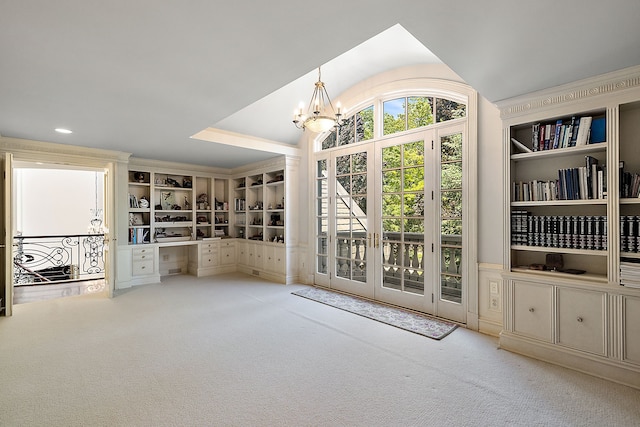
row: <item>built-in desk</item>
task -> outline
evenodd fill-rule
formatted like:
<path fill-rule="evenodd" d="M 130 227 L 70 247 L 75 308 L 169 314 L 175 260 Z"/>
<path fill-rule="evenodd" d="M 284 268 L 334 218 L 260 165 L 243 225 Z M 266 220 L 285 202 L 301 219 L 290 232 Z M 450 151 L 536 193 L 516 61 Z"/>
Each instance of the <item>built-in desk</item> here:
<path fill-rule="evenodd" d="M 118 249 L 116 288 L 120 289 L 141 284 L 158 283 L 162 276 L 177 274 L 190 274 L 198 276 L 206 276 L 236 271 L 236 239 L 209 239 L 205 240 L 171 241 L 136 245 L 129 245 Z"/>

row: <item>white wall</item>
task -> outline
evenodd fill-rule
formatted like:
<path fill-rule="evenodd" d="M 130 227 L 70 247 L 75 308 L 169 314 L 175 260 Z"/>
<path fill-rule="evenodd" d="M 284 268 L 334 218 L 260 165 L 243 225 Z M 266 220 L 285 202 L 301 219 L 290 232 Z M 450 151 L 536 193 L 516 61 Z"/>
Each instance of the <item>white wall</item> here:
<path fill-rule="evenodd" d="M 17 168 L 14 171 L 16 206 L 16 230 L 27 236 L 44 235 L 64 235 L 87 234 L 92 209 L 96 208 L 96 195 L 98 209 L 103 209 L 103 172 L 73 170 Z M 97 174 L 97 195 L 96 192 L 96 172 Z"/>

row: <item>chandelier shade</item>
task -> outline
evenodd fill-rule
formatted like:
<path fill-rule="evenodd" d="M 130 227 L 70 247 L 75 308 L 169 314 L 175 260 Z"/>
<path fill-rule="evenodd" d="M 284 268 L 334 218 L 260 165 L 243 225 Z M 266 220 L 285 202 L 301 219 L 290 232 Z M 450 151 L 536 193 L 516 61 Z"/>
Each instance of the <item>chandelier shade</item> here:
<path fill-rule="evenodd" d="M 309 129 L 309 131 L 316 133 L 322 133 L 330 130 L 341 124 L 341 111 L 339 103 L 336 110 L 333 106 L 325 86 L 321 79 L 321 72 L 318 67 L 318 80 L 315 84 L 315 88 L 305 114 L 302 105 L 294 111 L 293 124 L 301 130 Z"/>

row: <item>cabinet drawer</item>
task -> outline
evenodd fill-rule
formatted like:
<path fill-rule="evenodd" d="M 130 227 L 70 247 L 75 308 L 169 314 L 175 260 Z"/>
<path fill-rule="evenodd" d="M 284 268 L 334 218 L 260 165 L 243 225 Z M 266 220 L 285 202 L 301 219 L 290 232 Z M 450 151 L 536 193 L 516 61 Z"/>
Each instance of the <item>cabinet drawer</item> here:
<path fill-rule="evenodd" d="M 149 248 L 136 248 L 132 250 L 132 258 L 134 261 L 141 260 L 153 260 L 154 258 L 154 254 L 153 249 Z"/>
<path fill-rule="evenodd" d="M 231 241 L 222 241 L 221 243 L 221 247 L 223 248 L 228 247 L 235 247 L 235 242 Z"/>
<path fill-rule="evenodd" d="M 558 288 L 557 294 L 558 304 L 557 324 L 558 328 L 558 336 L 557 343 L 567 347 L 600 355 L 606 355 L 605 328 L 605 318 L 606 294 L 602 292 L 569 288 Z"/>
<path fill-rule="evenodd" d="M 519 334 L 551 343 L 553 339 L 552 316 L 553 318 L 553 287 L 549 285 L 515 281 L 513 284 L 513 310 L 514 332 Z"/>
<path fill-rule="evenodd" d="M 136 276 L 137 275 L 143 275 L 152 274 L 154 267 L 154 263 L 153 259 L 148 259 L 146 260 L 134 260 L 132 267 L 132 275 Z"/>
<path fill-rule="evenodd" d="M 201 258 L 201 266 L 204 267 L 210 267 L 215 266 L 218 264 L 217 260 L 218 254 L 216 253 L 212 253 L 210 254 L 203 254 Z"/>

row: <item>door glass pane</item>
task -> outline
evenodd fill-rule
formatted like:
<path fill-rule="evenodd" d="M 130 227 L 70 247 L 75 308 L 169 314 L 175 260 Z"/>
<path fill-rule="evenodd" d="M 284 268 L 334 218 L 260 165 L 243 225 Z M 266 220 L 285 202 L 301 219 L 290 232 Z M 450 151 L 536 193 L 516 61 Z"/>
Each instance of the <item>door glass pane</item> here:
<path fill-rule="evenodd" d="M 401 186 L 401 175 L 399 170 L 391 170 L 389 171 L 383 171 L 382 173 L 383 193 L 389 193 L 400 192 Z"/>
<path fill-rule="evenodd" d="M 328 209 L 328 178 L 327 159 L 317 160 L 316 169 L 316 237 L 317 241 L 316 254 L 316 272 L 320 274 L 328 274 L 328 254 L 327 247 L 328 225 L 329 212 Z"/>
<path fill-rule="evenodd" d="M 441 241 L 440 262 L 441 268 L 440 295 L 441 299 L 461 304 L 462 298 L 462 234 L 463 230 L 462 211 L 462 133 L 440 137 L 441 182 L 440 201 L 441 223 Z"/>
<path fill-rule="evenodd" d="M 335 252 L 336 256 L 335 265 L 336 277 L 362 282 L 366 282 L 367 240 L 367 163 L 367 152 L 359 152 L 354 154 L 337 157 L 336 196 L 335 215 L 336 227 Z"/>
<path fill-rule="evenodd" d="M 401 146 L 393 146 L 389 147 L 382 148 L 382 167 L 384 170 L 397 168 L 401 166 Z"/>
<path fill-rule="evenodd" d="M 424 141 L 418 141 L 385 148 L 382 153 L 382 240 L 381 244 L 382 256 L 382 287 L 420 295 L 424 294 L 424 208 Z"/>
<path fill-rule="evenodd" d="M 399 195 L 391 194 L 390 195 L 384 194 L 382 197 L 382 216 L 385 217 L 396 216 L 400 216 L 402 206 L 401 204 L 401 200 Z"/>

